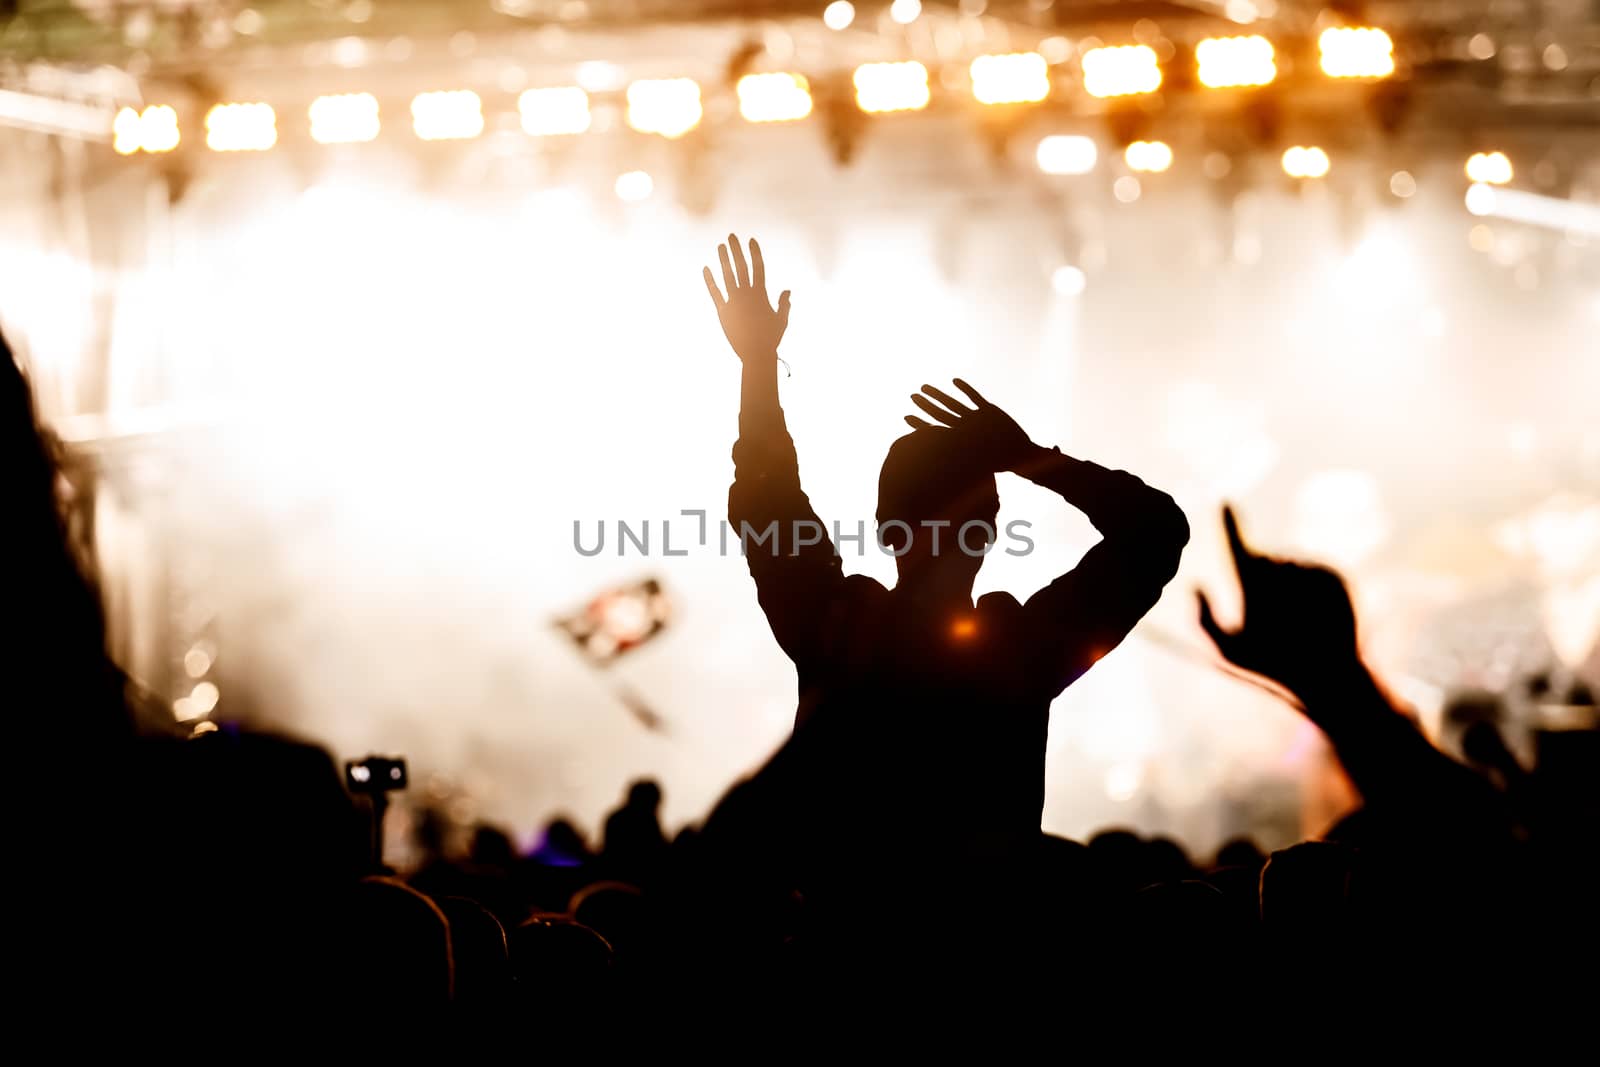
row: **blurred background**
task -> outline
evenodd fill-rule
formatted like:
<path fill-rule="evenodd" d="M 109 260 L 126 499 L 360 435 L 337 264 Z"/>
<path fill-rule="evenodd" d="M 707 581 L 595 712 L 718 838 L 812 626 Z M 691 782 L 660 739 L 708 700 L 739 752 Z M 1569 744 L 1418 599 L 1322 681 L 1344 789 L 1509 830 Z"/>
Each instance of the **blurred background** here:
<path fill-rule="evenodd" d="M 1591 0 L 1436 0 L 1432 2 L 997 0 L 930 2 L 610 0 L 28 0 L 0 4 L 0 320 L 29 369 L 47 422 L 73 452 L 73 508 L 100 554 L 118 658 L 186 730 L 230 719 L 291 729 L 345 754 L 404 753 L 426 803 L 530 832 L 558 811 L 591 830 L 632 776 L 661 780 L 668 823 L 691 821 L 780 742 L 793 722 L 794 671 L 768 634 L 742 561 L 696 543 L 694 510 L 725 513 L 738 378 L 698 274 L 729 230 L 761 237 L 773 286 L 795 291 L 783 397 L 814 506 L 850 531 L 873 515 L 878 467 L 918 385 L 964 375 L 1045 443 L 1133 472 L 1176 495 L 1196 531 L 1181 574 L 1135 635 L 1060 699 L 1052 721 L 1046 828 L 1077 836 L 1111 823 L 1182 836 L 1199 850 L 1243 832 L 1271 847 L 1321 828 L 1348 801 L 1314 732 L 1271 696 L 1216 670 L 1192 616 L 1196 585 L 1235 606 L 1216 510 L 1231 499 L 1261 546 L 1332 562 L 1351 577 L 1372 661 L 1446 745 L 1454 694 L 1493 693 L 1516 738 L 1559 722 L 1574 686 L 1600 677 L 1600 14 Z M 1093 531 L 1050 493 L 1005 479 L 1001 520 L 1032 522 L 1033 554 L 990 557 L 979 583 L 1025 595 L 1077 561 Z M 652 526 L 651 553 L 618 552 L 618 521 Z M 892 560 L 847 549 L 846 569 L 892 579 Z"/>

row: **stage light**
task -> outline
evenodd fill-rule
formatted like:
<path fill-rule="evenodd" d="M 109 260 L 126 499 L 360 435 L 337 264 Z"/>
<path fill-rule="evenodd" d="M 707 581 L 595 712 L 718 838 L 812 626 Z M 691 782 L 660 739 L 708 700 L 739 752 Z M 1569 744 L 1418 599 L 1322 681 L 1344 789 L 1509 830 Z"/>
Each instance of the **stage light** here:
<path fill-rule="evenodd" d="M 589 96 L 585 90 L 576 86 L 527 89 L 519 95 L 518 104 L 522 129 L 532 136 L 574 135 L 588 131 L 591 123 Z"/>
<path fill-rule="evenodd" d="M 1465 165 L 1465 173 L 1471 182 L 1495 185 L 1509 184 L 1513 176 L 1513 168 L 1510 160 L 1503 152 L 1496 151 L 1488 153 L 1474 153 L 1468 159 Z"/>
<path fill-rule="evenodd" d="M 1132 203 L 1138 200 L 1142 194 L 1142 186 L 1138 179 L 1129 175 L 1125 175 L 1116 179 L 1113 185 L 1113 194 L 1120 203 Z"/>
<path fill-rule="evenodd" d="M 654 190 L 653 180 L 647 172 L 635 170 L 620 174 L 614 184 L 614 191 L 619 198 L 626 202 L 640 202 L 651 196 Z"/>
<path fill-rule="evenodd" d="M 378 100 L 370 93 L 319 96 L 309 107 L 310 129 L 312 139 L 321 144 L 370 142 L 376 138 L 380 129 L 380 109 Z"/>
<path fill-rule="evenodd" d="M 1384 78 L 1394 73 L 1393 42 L 1387 33 L 1381 29 L 1366 27 L 1327 28 L 1319 37 L 1322 70 L 1331 77 L 1344 78 Z"/>
<path fill-rule="evenodd" d="M 205 119 L 207 134 L 206 143 L 212 150 L 222 152 L 245 151 L 262 151 L 272 148 L 277 142 L 274 110 L 264 102 L 219 104 L 211 108 Z"/>
<path fill-rule="evenodd" d="M 1032 52 L 978 56 L 969 67 L 974 98 L 985 105 L 1039 102 L 1049 94 L 1050 85 L 1047 63 L 1041 54 Z"/>
<path fill-rule="evenodd" d="M 1085 292 L 1087 281 L 1085 273 L 1078 267 L 1070 264 L 1057 267 L 1051 275 L 1052 289 L 1059 295 L 1065 297 L 1075 297 Z"/>
<path fill-rule="evenodd" d="M 1497 196 L 1494 189 L 1489 185 L 1482 183 L 1474 183 L 1467 191 L 1465 198 L 1465 205 L 1470 214 L 1480 217 L 1490 215 L 1495 209 Z"/>
<path fill-rule="evenodd" d="M 1095 140 L 1081 135 L 1052 135 L 1041 139 L 1036 150 L 1037 164 L 1042 172 L 1053 175 L 1080 175 L 1090 173 L 1096 165 L 1098 153 Z"/>
<path fill-rule="evenodd" d="M 909 110 L 919 110 L 926 107 L 930 98 L 927 70 L 919 61 L 864 64 L 856 69 L 853 76 L 857 105 L 863 112 L 876 113 Z"/>
<path fill-rule="evenodd" d="M 1402 199 L 1412 197 L 1417 192 L 1417 184 L 1414 178 L 1408 171 L 1400 170 L 1392 174 L 1389 185 L 1392 195 Z"/>
<path fill-rule="evenodd" d="M 1135 141 L 1128 145 L 1125 151 L 1125 161 L 1131 170 L 1150 173 L 1162 173 L 1169 169 L 1173 161 L 1173 153 L 1171 147 L 1160 141 Z"/>
<path fill-rule="evenodd" d="M 907 25 L 913 22 L 920 16 L 922 9 L 921 0 L 893 0 L 889 13 L 892 20 L 901 25 Z"/>
<path fill-rule="evenodd" d="M 189 649 L 184 658 L 185 671 L 190 678 L 197 679 L 202 678 L 210 669 L 212 665 L 212 656 L 203 648 L 196 646 Z"/>
<path fill-rule="evenodd" d="M 1162 77 L 1156 52 L 1146 45 L 1093 48 L 1082 57 L 1084 87 L 1091 95 L 1102 98 L 1153 92 L 1161 85 Z"/>
<path fill-rule="evenodd" d="M 221 693 L 216 685 L 207 681 L 201 681 L 195 685 L 189 697 L 190 710 L 198 717 L 208 714 L 217 706 Z"/>
<path fill-rule="evenodd" d="M 1198 44 L 1195 52 L 1200 83 L 1210 88 L 1216 88 L 1265 85 L 1273 81 L 1276 75 L 1273 44 L 1264 37 L 1257 35 L 1206 39 Z"/>
<path fill-rule="evenodd" d="M 418 138 L 429 141 L 473 138 L 481 134 L 484 124 L 481 101 L 478 95 L 470 90 L 449 90 L 420 93 L 411 102 L 414 130 Z"/>
<path fill-rule="evenodd" d="M 842 31 L 852 24 L 856 13 L 853 4 L 846 0 L 835 0 L 824 9 L 822 18 L 826 27 L 835 31 Z"/>
<path fill-rule="evenodd" d="M 128 107 L 121 108 L 113 121 L 113 149 L 120 154 L 127 155 L 140 151 L 151 153 L 162 153 L 170 151 L 178 145 L 180 139 L 176 111 L 167 105 L 150 105 L 140 112 Z"/>
<path fill-rule="evenodd" d="M 628 123 L 635 130 L 672 139 L 680 138 L 699 124 L 703 114 L 700 85 L 689 77 L 635 81 L 627 88 Z"/>
<path fill-rule="evenodd" d="M 1282 166 L 1285 173 L 1294 178 L 1320 178 L 1326 176 L 1331 167 L 1331 161 L 1324 150 L 1315 146 L 1295 146 L 1286 150 L 1282 157 Z"/>
<path fill-rule="evenodd" d="M 746 75 L 737 82 L 736 89 L 741 115 L 749 122 L 772 122 L 793 121 L 805 118 L 812 112 L 813 104 L 807 80 L 803 75 L 787 73 L 763 73 Z"/>

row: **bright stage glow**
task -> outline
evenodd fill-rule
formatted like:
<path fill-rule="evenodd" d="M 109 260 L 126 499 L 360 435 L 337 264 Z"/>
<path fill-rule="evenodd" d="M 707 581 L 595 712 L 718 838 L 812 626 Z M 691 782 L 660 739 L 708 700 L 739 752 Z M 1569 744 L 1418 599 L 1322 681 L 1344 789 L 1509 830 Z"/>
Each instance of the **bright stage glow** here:
<path fill-rule="evenodd" d="M 1366 27 L 1353 28 L 1343 27 L 1326 29 L 1319 37 L 1319 44 L 1321 68 L 1328 76 L 1340 78 L 1384 78 L 1394 73 L 1393 42 L 1387 33 L 1381 29 Z"/>
<path fill-rule="evenodd" d="M 1171 167 L 1174 157 L 1173 151 L 1166 143 L 1159 141 L 1134 141 L 1125 148 L 1125 161 L 1129 168 L 1135 171 L 1151 173 L 1163 173 Z"/>
<path fill-rule="evenodd" d="M 1274 56 L 1274 47 L 1268 39 L 1259 35 L 1222 38 L 1210 38 L 1200 41 L 1195 50 L 1199 79 L 1203 85 L 1213 88 L 1265 85 L 1273 81 L 1277 72 Z"/>
<path fill-rule="evenodd" d="M 1479 152 L 1471 155 L 1466 162 L 1464 170 L 1469 181 L 1494 185 L 1508 184 L 1513 179 L 1513 166 L 1507 155 L 1499 150 L 1488 153 Z"/>
<path fill-rule="evenodd" d="M 1484 183 L 1474 183 L 1465 194 L 1465 207 L 1474 216 L 1493 216 L 1586 237 L 1600 238 L 1600 206 L 1512 189 L 1494 187 Z"/>
<path fill-rule="evenodd" d="M 1086 290 L 1087 279 L 1085 274 L 1079 267 L 1068 264 L 1056 268 L 1051 277 L 1052 289 L 1059 295 L 1065 297 L 1074 297 L 1082 294 Z"/>
<path fill-rule="evenodd" d="M 614 190 L 619 199 L 628 202 L 640 202 L 650 197 L 654 189 L 653 179 L 647 172 L 636 170 L 620 174 L 614 184 Z"/>
<path fill-rule="evenodd" d="M 354 143 L 370 142 L 376 138 L 380 130 L 380 111 L 378 99 L 370 93 L 354 93 L 318 97 L 309 107 L 310 133 L 314 141 L 321 144 Z"/>
<path fill-rule="evenodd" d="M 674 78 L 635 81 L 627 88 L 628 124 L 636 131 L 672 139 L 681 137 L 697 126 L 703 115 L 700 85 L 691 78 Z"/>
<path fill-rule="evenodd" d="M 853 4 L 846 0 L 835 0 L 824 9 L 822 18 L 826 27 L 835 31 L 841 31 L 849 27 L 854 20 L 856 12 Z"/>
<path fill-rule="evenodd" d="M 477 93 L 470 90 L 449 90 L 420 93 L 411 101 L 411 110 L 415 134 L 420 139 L 430 141 L 474 138 L 482 133 L 484 126 L 481 101 Z"/>
<path fill-rule="evenodd" d="M 930 100 L 927 69 L 918 61 L 864 64 L 856 69 L 853 76 L 857 105 L 863 112 L 876 113 L 923 109 Z"/>
<path fill-rule="evenodd" d="M 165 105 L 150 105 L 139 112 L 126 107 L 118 111 L 113 124 L 113 148 L 120 154 L 127 155 L 139 151 L 150 153 L 165 153 L 175 148 L 180 140 L 177 116 L 174 109 Z"/>
<path fill-rule="evenodd" d="M 224 152 L 243 151 L 263 151 L 272 148 L 277 142 L 274 110 L 264 102 L 218 104 L 206 114 L 207 146 L 214 151 Z"/>
<path fill-rule="evenodd" d="M 920 15 L 922 11 L 921 0 L 893 0 L 889 13 L 892 20 L 902 25 L 907 25 L 915 21 Z"/>
<path fill-rule="evenodd" d="M 1290 177 L 1313 179 L 1327 176 L 1331 167 L 1331 162 L 1327 154 L 1322 148 L 1315 146 L 1294 146 L 1284 152 L 1282 158 L 1282 168 Z"/>
<path fill-rule="evenodd" d="M 1393 173 L 1390 179 L 1389 188 L 1393 196 L 1404 199 L 1413 196 L 1417 191 L 1417 184 L 1414 177 L 1407 171 L 1401 170 Z"/>
<path fill-rule="evenodd" d="M 1094 48 L 1081 57 L 1085 90 L 1094 96 L 1102 98 L 1153 92 L 1161 85 L 1162 76 L 1157 55 L 1153 49 L 1144 45 Z"/>
<path fill-rule="evenodd" d="M 1301 485 L 1295 496 L 1294 522 L 1296 547 L 1312 559 L 1323 560 L 1336 567 L 1350 569 L 1364 562 L 1388 537 L 1389 527 L 1378 481 L 1372 474 L 1360 470 L 1335 469 L 1315 473 Z"/>
<path fill-rule="evenodd" d="M 1116 179 L 1113 185 L 1113 195 L 1120 203 L 1132 203 L 1137 201 L 1142 194 L 1142 186 L 1138 179 L 1130 175 L 1125 175 Z"/>
<path fill-rule="evenodd" d="M 979 56 L 972 61 L 969 68 L 974 98 L 979 102 L 986 105 L 1037 102 L 1047 98 L 1050 88 L 1048 67 L 1043 56 L 1035 52 L 1022 52 Z"/>
<path fill-rule="evenodd" d="M 1096 142 L 1090 137 L 1079 135 L 1052 135 L 1041 139 L 1036 150 L 1036 162 L 1043 173 L 1054 175 L 1082 175 L 1091 172 L 1096 165 L 1098 153 Z"/>
<path fill-rule="evenodd" d="M 812 112 L 813 104 L 808 81 L 803 75 L 782 72 L 744 75 L 737 84 L 736 89 L 741 115 L 749 122 L 774 122 L 793 121 L 805 118 Z"/>
<path fill-rule="evenodd" d="M 585 132 L 590 128 L 591 120 L 589 96 L 583 88 L 575 86 L 528 89 L 520 94 L 518 101 L 521 124 L 524 131 L 533 136 L 575 135 Z"/>

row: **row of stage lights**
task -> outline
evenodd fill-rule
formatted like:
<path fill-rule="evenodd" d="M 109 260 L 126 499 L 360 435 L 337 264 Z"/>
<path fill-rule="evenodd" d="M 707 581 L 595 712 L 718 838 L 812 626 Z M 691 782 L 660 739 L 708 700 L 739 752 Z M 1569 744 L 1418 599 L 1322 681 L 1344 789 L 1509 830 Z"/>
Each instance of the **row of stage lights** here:
<path fill-rule="evenodd" d="M 672 139 L 688 134 L 703 119 L 702 87 L 690 77 L 634 81 L 626 90 L 627 122 L 636 131 Z M 978 56 L 969 66 L 973 98 L 983 105 L 1016 105 L 1043 102 L 1053 88 L 1049 62 L 1040 51 Z M 1159 55 L 1146 44 L 1090 48 L 1080 57 L 1084 90 L 1099 99 L 1154 93 L 1164 80 Z M 1273 44 L 1263 36 L 1204 39 L 1195 50 L 1197 78 L 1207 88 L 1255 87 L 1271 83 L 1277 74 Z M 922 110 L 931 100 L 929 71 L 915 60 L 861 64 L 852 75 L 856 105 L 867 114 Z M 1325 29 L 1319 39 L 1322 70 L 1331 77 L 1379 79 L 1394 73 L 1393 42 L 1382 29 L 1345 27 Z M 735 85 L 741 116 L 751 123 L 798 121 L 813 113 L 810 83 L 799 73 L 745 74 Z M 485 127 L 481 97 L 464 89 L 420 93 L 411 102 L 412 127 L 418 138 L 431 141 L 475 138 Z M 276 111 L 264 101 L 216 104 L 205 117 L 207 147 L 222 152 L 269 150 L 278 140 Z M 528 89 L 517 100 L 523 129 L 534 137 L 584 134 L 591 126 L 590 97 L 581 86 Z M 310 136 L 323 145 L 374 141 L 381 127 L 379 101 L 370 93 L 318 97 L 309 108 Z M 122 108 L 113 124 L 113 147 L 121 154 L 169 152 L 181 142 L 177 112 L 167 105 L 152 105 L 141 110 Z"/>

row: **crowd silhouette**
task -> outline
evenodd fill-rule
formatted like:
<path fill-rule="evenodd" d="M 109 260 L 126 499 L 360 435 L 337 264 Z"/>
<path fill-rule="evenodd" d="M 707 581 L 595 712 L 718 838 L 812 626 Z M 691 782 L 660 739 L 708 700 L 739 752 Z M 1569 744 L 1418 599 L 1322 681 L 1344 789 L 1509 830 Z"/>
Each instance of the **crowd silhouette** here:
<path fill-rule="evenodd" d="M 27 383 L 8 348 L 0 362 L 0 465 L 10 577 L 5 598 L 14 826 L 13 917 L 21 976 L 41 1000 L 163 1016 L 198 999 L 213 1017 L 319 1018 L 342 1012 L 406 1023 L 457 1021 L 507 1034 L 672 1005 L 761 1002 L 863 1013 L 921 991 L 976 1003 L 1054 1004 L 1050 1011 L 1204 1009 L 1214 1023 L 1301 1018 L 1336 1023 L 1335 997 L 1366 996 L 1390 1006 L 1434 991 L 1501 1010 L 1538 978 L 1542 1011 L 1586 988 L 1596 937 L 1597 747 L 1593 729 L 1540 737 L 1532 767 L 1510 750 L 1492 714 L 1464 714 L 1459 759 L 1434 746 L 1362 661 L 1352 600 L 1335 571 L 1265 555 L 1248 543 L 1231 508 L 1221 515 L 1244 605 L 1237 627 L 1224 625 L 1200 592 L 1197 623 L 1227 663 L 1277 688 L 1325 735 L 1361 797 L 1361 807 L 1317 838 L 1268 855 L 1242 839 L 1201 860 L 1175 842 L 1110 827 L 1082 843 L 1040 832 L 1050 702 L 1125 638 L 1176 574 L 1190 525 L 1171 497 L 1134 477 L 1035 443 L 1009 415 L 959 378 L 953 394 L 925 384 L 881 468 L 877 521 L 899 571 L 893 588 L 850 574 L 805 493 L 778 394 L 778 349 L 790 315 L 790 293 L 770 303 L 761 248 L 729 237 L 705 281 L 743 377 L 728 518 L 737 529 L 776 532 L 745 551 L 758 602 L 797 675 L 795 727 L 786 743 L 688 830 L 665 834 L 656 783 L 634 782 L 594 843 L 559 819 L 529 855 L 488 825 L 459 847 L 424 817 L 417 833 L 421 859 L 402 873 L 373 862 L 366 809 L 348 794 L 333 759 L 316 745 L 228 726 L 195 734 L 153 727 L 146 701 L 111 660 L 92 565 L 62 515 L 60 450 L 38 424 Z M 996 536 L 999 473 L 1025 477 L 1083 512 L 1102 537 L 1075 568 L 1028 597 L 973 595 L 974 578 Z"/>

